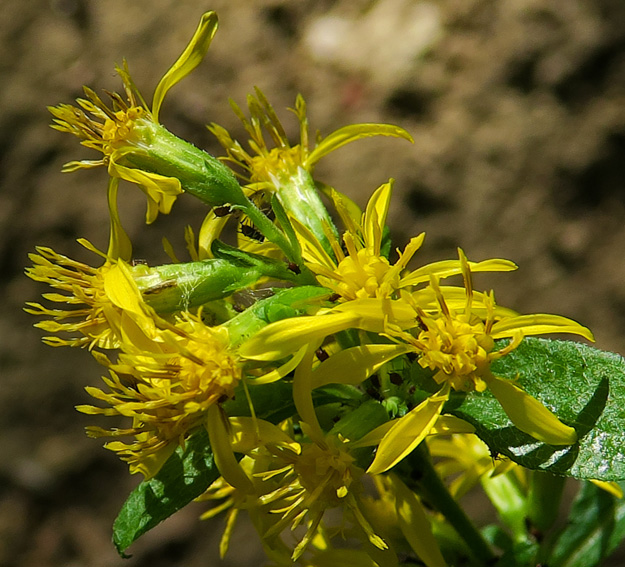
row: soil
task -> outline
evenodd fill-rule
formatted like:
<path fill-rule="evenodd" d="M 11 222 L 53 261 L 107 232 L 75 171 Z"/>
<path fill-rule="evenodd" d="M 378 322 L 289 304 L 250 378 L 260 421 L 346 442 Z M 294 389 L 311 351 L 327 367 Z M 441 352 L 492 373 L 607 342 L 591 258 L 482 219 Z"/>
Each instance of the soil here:
<path fill-rule="evenodd" d="M 0 78 L 0 292 L 6 303 L 0 319 L 0 565 L 11 567 L 66 567 L 259 565 L 263 557 L 245 525 L 235 531 L 231 554 L 220 564 L 216 559 L 222 522 L 198 522 L 203 506 L 192 505 L 137 542 L 128 561 L 118 557 L 110 541 L 110 526 L 122 502 L 139 479 L 128 476 L 125 466 L 82 431 L 90 420 L 72 408 L 89 400 L 83 386 L 97 385 L 101 370 L 84 350 L 46 348 L 21 307 L 47 290 L 22 275 L 35 245 L 46 245 L 71 257 L 93 260 L 75 241 L 81 236 L 104 248 L 107 241 L 106 172 L 101 169 L 62 175 L 60 166 L 69 160 L 97 158 L 70 137 L 51 130 L 46 105 L 73 102 L 84 84 L 99 89 L 120 90 L 112 66 L 127 57 L 135 82 L 148 94 L 185 45 L 205 7 L 219 12 L 221 26 L 204 64 L 168 95 L 160 118 L 170 130 L 212 153 L 223 154 L 204 124 L 217 121 L 242 140 L 243 130 L 226 102 L 229 96 L 242 105 L 254 86 L 260 87 L 275 106 L 292 136 L 297 136 L 297 124 L 285 110 L 300 92 L 306 97 L 311 125 L 326 134 L 348 123 L 390 121 L 411 132 L 416 143 L 387 139 L 362 140 L 323 159 L 316 174 L 363 205 L 372 191 L 391 176 L 397 181 L 389 222 L 398 247 L 420 231 L 428 232 L 418 263 L 456 256 L 459 245 L 473 261 L 498 256 L 516 261 L 518 273 L 477 277 L 476 288 L 496 288 L 498 302 L 524 312 L 560 313 L 580 321 L 594 330 L 599 348 L 625 353 L 625 29 L 625 4 L 620 0 L 493 0 L 309 0 L 215 1 L 201 7 L 194 1 L 4 0 L 0 29 Z M 123 190 L 123 222 L 132 237 L 136 256 L 158 263 L 167 261 L 159 243 L 165 234 L 183 255 L 183 225 L 199 226 L 205 210 L 191 198 L 180 198 L 171 215 L 145 227 L 143 195 L 130 185 Z"/>

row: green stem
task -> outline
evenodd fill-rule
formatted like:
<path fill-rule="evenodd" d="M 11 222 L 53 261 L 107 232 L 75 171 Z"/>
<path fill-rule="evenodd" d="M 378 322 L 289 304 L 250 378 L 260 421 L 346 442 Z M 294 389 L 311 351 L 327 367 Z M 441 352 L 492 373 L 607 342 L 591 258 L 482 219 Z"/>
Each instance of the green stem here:
<path fill-rule="evenodd" d="M 529 493 L 527 515 L 533 527 L 543 532 L 551 528 L 557 519 L 566 478 L 546 472 L 534 470 L 531 474 L 531 481 Z"/>
<path fill-rule="evenodd" d="M 269 240 L 278 246 L 290 261 L 296 261 L 297 257 L 292 249 L 291 245 L 285 236 L 271 220 L 259 209 L 249 200 L 244 206 L 237 206 L 234 208 L 241 208 L 260 232 Z"/>
<path fill-rule="evenodd" d="M 477 528 L 449 492 L 446 486 L 434 469 L 429 452 L 422 442 L 405 461 L 410 469 L 401 468 L 402 477 L 408 486 L 423 496 L 428 503 L 442 513 L 450 524 L 464 541 L 471 552 L 481 565 L 493 564 L 496 560 L 496 556 Z"/>

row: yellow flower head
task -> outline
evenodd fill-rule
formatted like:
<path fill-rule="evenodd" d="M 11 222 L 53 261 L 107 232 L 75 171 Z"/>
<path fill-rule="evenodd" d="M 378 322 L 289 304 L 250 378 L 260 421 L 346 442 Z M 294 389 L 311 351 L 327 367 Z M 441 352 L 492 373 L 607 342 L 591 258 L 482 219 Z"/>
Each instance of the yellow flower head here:
<path fill-rule="evenodd" d="M 148 308 L 142 305 L 141 297 L 125 263 L 102 254 L 86 241 L 80 241 L 84 246 L 105 257 L 105 261 L 100 267 L 95 268 L 61 255 L 46 247 L 37 247 L 37 253 L 28 255 L 34 265 L 26 270 L 26 274 L 33 280 L 43 282 L 64 293 L 48 293 L 43 295 L 44 299 L 57 303 L 65 304 L 72 309 L 49 309 L 38 303 L 27 303 L 29 313 L 50 318 L 34 325 L 48 332 L 69 334 L 71 338 L 55 337 L 46 337 L 43 341 L 53 346 L 78 346 L 82 347 L 111 349 L 119 346 L 118 330 L 124 311 L 141 313 Z M 121 284 L 126 289 L 131 300 L 123 307 L 118 300 L 118 289 Z"/>
<path fill-rule="evenodd" d="M 227 160 L 241 167 L 246 173 L 240 175 L 249 183 L 260 184 L 260 189 L 274 190 L 280 178 L 297 176 L 300 168 L 310 173 L 317 162 L 324 156 L 347 143 L 361 138 L 379 135 L 399 137 L 412 141 L 410 135 L 403 129 L 396 126 L 381 124 L 363 124 L 344 127 L 323 138 L 318 135 L 314 149 L 310 147 L 310 135 L 305 102 L 301 94 L 296 97 L 295 109 L 291 109 L 299 121 L 300 135 L 299 143 L 291 145 L 288 140 L 285 129 L 270 103 L 260 89 L 255 88 L 255 96 L 248 95 L 247 102 L 250 115 L 249 120 L 238 105 L 231 100 L 231 106 L 250 137 L 249 142 L 251 153 L 245 150 L 239 142 L 234 140 L 226 129 L 214 123 L 209 126 L 209 130 L 214 134 L 227 152 Z M 267 142 L 264 131 L 268 135 L 272 143 Z"/>
<path fill-rule="evenodd" d="M 303 224 L 293 221 L 294 227 L 302 245 L 302 253 L 307 266 L 315 273 L 320 284 L 334 291 L 341 301 L 369 298 L 389 298 L 394 296 L 403 285 L 401 274 L 412 257 L 424 240 L 424 233 L 412 239 L 393 266 L 382 253 L 382 243 L 393 183 L 389 182 L 376 190 L 370 199 L 364 214 L 358 215 L 356 211 L 357 207 L 344 196 L 332 190 L 332 197 L 338 212 L 346 228 L 342 238 L 343 246 L 328 234 L 328 239 L 332 247 L 333 256 L 325 252 L 324 248 Z"/>
<path fill-rule="evenodd" d="M 241 378 L 241 369 L 235 356 L 230 350 L 227 329 L 208 327 L 197 317 L 185 312 L 178 319 L 175 326 L 167 326 L 155 333 L 153 338 L 147 337 L 139 325 L 126 327 L 118 364 L 110 364 L 111 378 L 103 378 L 110 391 L 106 392 L 97 388 L 87 388 L 88 393 L 111 407 L 80 406 L 78 410 L 90 414 L 119 415 L 132 418 L 132 427 L 124 430 L 105 430 L 95 427 L 87 429 L 92 436 L 135 436 L 135 441 L 128 444 L 121 442 L 108 443 L 106 447 L 118 453 L 122 459 L 128 462 L 132 473 L 141 472 L 147 477 L 153 476 L 178 444 L 182 444 L 191 431 L 205 424 L 208 409 L 219 402 L 231 397 Z"/>
<path fill-rule="evenodd" d="M 418 324 L 416 337 L 409 333 L 403 332 L 398 335 L 415 349 L 421 366 L 435 371 L 434 379 L 440 384 L 448 381 L 453 390 L 470 391 L 484 391 L 490 379 L 490 363 L 515 349 L 521 343 L 523 336 L 556 332 L 574 332 L 592 340 L 592 336 L 587 329 L 563 317 L 551 315 L 539 315 L 521 316 L 502 309 L 496 305 L 493 293 L 477 295 L 473 289 L 471 269 L 464 253 L 459 249 L 459 259 L 465 286 L 465 301 L 463 306 L 458 305 L 458 299 L 447 300 L 436 277 L 432 276 L 430 287 L 436 301 L 436 306 L 421 307 L 418 303 L 417 294 L 413 295 L 418 315 Z M 510 338 L 509 344 L 495 351 L 495 339 Z"/>
<path fill-rule="evenodd" d="M 299 451 L 284 447 L 271 450 L 274 459 L 268 462 L 265 458 L 258 461 L 265 468 L 261 470 L 255 469 L 254 475 L 267 482 L 267 486 L 273 488 L 260 496 L 259 503 L 267 513 L 280 515 L 280 519 L 264 534 L 265 539 L 278 535 L 289 526 L 294 530 L 303 523 L 307 526 L 306 533 L 293 550 L 292 559 L 297 560 L 317 534 L 326 511 L 333 508 L 342 507 L 350 514 L 352 520 L 362 531 L 370 542 L 381 549 L 386 549 L 386 545 L 382 539 L 376 535 L 360 509 L 359 498 L 362 491 L 361 477 L 365 473 L 355 464 L 346 442 L 332 435 L 328 435 L 322 441 L 303 442 Z"/>
<path fill-rule="evenodd" d="M 438 419 L 452 390 L 483 392 L 488 387 L 513 423 L 521 430 L 543 442 L 554 445 L 569 445 L 577 442 L 576 430 L 562 423 L 551 411 L 512 382 L 493 375 L 490 368 L 492 362 L 510 352 L 519 345 L 524 336 L 551 333 L 569 332 L 578 334 L 592 341 L 592 335 L 588 329 L 564 317 L 553 315 L 516 315 L 496 307 L 492 294 L 482 296 L 475 304 L 469 265 L 463 252 L 459 251 L 465 286 L 465 305 L 458 305 L 457 288 L 442 290 L 434 277 L 431 282 L 431 288 L 412 295 L 416 305 L 418 327 L 411 333 L 397 329 L 388 334 L 402 343 L 402 349 L 407 344 L 412 347 L 420 365 L 434 371 L 434 380 L 442 385 L 441 389 L 397 421 L 386 433 L 379 446 L 374 461 L 368 470 L 372 474 L 386 471 L 410 453 L 428 434 Z M 495 351 L 495 339 L 510 338 L 507 345 Z M 436 307 L 426 298 L 434 293 Z M 419 297 L 426 304 L 425 308 L 418 303 Z M 445 296 L 447 292 L 452 297 L 448 300 Z"/>
<path fill-rule="evenodd" d="M 473 291 L 467 277 L 466 282 L 467 303 L 464 309 L 457 312 L 449 308 L 435 278 L 431 283 L 441 310 L 437 313 L 426 313 L 423 309 L 419 309 L 419 333 L 415 339 L 407 333 L 402 335 L 405 340 L 412 345 L 419 356 L 418 362 L 421 366 L 435 371 L 434 378 L 439 384 L 448 381 L 454 390 L 469 391 L 482 391 L 486 389 L 486 383 L 482 377 L 488 373 L 491 362 L 516 348 L 522 339 L 522 334 L 518 332 L 512 335 L 512 339 L 505 347 L 498 351 L 493 351 L 494 340 L 490 333 L 494 322 L 494 300 L 492 296 L 483 296 L 487 303 L 487 312 L 486 319 L 482 319 L 471 310 Z"/>
<path fill-rule="evenodd" d="M 159 211 L 168 214 L 177 196 L 183 191 L 180 180 L 167 171 L 162 175 L 156 172 L 168 169 L 162 165 L 151 165 L 161 153 L 159 144 L 165 145 L 165 152 L 175 138 L 159 124 L 158 117 L 163 100 L 169 89 L 192 71 L 203 59 L 217 29 L 217 15 L 213 12 L 207 12 L 202 17 L 199 25 L 191 41 L 181 55 L 161 79 L 155 90 L 151 109 L 131 79 L 126 63 L 116 69 L 122 80 L 126 98 L 116 93 L 109 93 L 112 102 L 108 106 L 92 89 L 84 88 L 86 98 L 77 99 L 77 106 L 62 104 L 48 108 L 54 117 L 52 127 L 60 131 L 70 133 L 81 139 L 83 145 L 101 152 L 103 156 L 98 160 L 73 161 L 65 164 L 64 171 L 69 172 L 81 168 L 88 168 L 104 165 L 112 177 L 124 179 L 140 186 L 148 198 L 147 223 L 154 221 Z"/>

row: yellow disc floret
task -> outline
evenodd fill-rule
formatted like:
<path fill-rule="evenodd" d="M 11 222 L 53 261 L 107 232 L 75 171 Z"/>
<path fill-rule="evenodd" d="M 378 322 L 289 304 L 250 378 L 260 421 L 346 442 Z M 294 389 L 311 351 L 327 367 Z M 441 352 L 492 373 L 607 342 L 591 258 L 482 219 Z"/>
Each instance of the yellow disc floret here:
<path fill-rule="evenodd" d="M 62 255 L 46 247 L 37 247 L 37 254 L 30 254 L 29 258 L 33 263 L 33 267 L 27 269 L 26 274 L 33 280 L 46 283 L 62 293 L 49 293 L 43 295 L 44 299 L 57 303 L 65 303 L 69 309 L 49 309 L 38 303 L 28 303 L 27 313 L 49 318 L 34 325 L 48 332 L 62 335 L 43 338 L 45 343 L 54 346 L 69 346 L 114 348 L 119 344 L 112 329 L 110 319 L 115 313 L 115 308 L 105 291 L 104 279 L 107 273 L 115 264 L 108 260 L 99 267 L 95 268 Z M 70 335 L 66 339 L 63 334 Z"/>
<path fill-rule="evenodd" d="M 132 418 L 132 428 L 124 430 L 106 430 L 96 427 L 87 428 L 93 437 L 120 436 L 134 436 L 135 440 L 129 444 L 121 442 L 108 443 L 107 448 L 117 452 L 121 458 L 129 463 L 131 472 L 141 472 L 147 477 L 153 476 L 178 444 L 183 444 L 187 436 L 205 423 L 208 408 L 232 396 L 241 376 L 241 369 L 229 346 L 227 329 L 207 327 L 199 318 L 187 313 L 182 315 L 175 326 L 161 330 L 151 339 L 137 329 L 128 332 L 117 364 L 109 364 L 112 377 L 104 379 L 110 391 L 105 392 L 97 388 L 87 388 L 88 393 L 97 399 L 106 402 L 110 407 L 79 406 L 79 410 L 90 414 L 119 415 Z"/>

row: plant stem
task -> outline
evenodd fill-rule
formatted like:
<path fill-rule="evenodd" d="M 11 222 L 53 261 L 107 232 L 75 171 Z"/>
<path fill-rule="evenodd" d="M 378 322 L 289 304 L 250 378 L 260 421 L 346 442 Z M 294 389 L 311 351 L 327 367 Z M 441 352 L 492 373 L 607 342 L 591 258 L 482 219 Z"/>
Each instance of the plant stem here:
<path fill-rule="evenodd" d="M 563 491 L 566 478 L 554 475 L 550 473 L 536 470 L 531 473 L 531 481 L 529 494 L 527 515 L 532 525 L 543 533 L 553 526 L 558 516 Z"/>
<path fill-rule="evenodd" d="M 407 485 L 424 497 L 427 502 L 445 516 L 447 520 L 465 542 L 468 548 L 481 565 L 488 565 L 496 562 L 496 556 L 489 545 L 459 504 L 451 495 L 434 468 L 427 448 L 423 442 L 405 461 L 411 468 L 401 467 L 401 475 Z"/>

